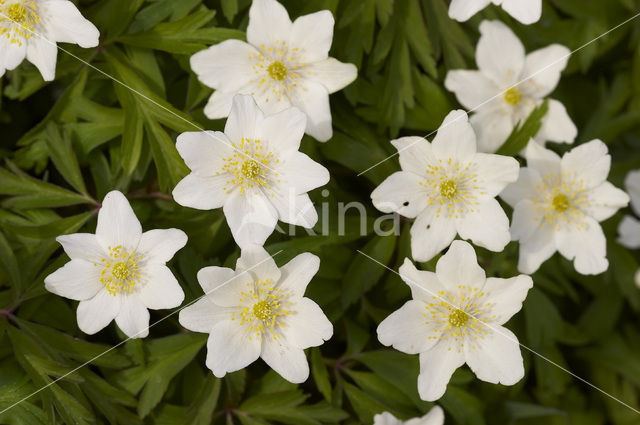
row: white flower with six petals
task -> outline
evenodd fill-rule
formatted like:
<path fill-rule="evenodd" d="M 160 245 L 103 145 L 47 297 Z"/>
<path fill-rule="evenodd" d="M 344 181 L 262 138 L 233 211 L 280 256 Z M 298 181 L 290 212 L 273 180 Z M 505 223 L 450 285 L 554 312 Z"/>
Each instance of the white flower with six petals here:
<path fill-rule="evenodd" d="M 206 363 L 216 377 L 244 368 L 260 357 L 272 368 L 284 378 L 293 383 L 302 383 L 308 378 L 309 368 L 303 349 L 321 345 L 333 335 L 333 326 L 316 303 L 304 295 L 307 285 L 318 270 L 320 262 L 318 257 L 309 253 L 300 254 L 280 268 L 263 248 L 255 245 L 243 249 L 235 270 L 219 267 L 205 267 L 198 272 L 197 278 L 205 293 L 198 301 L 180 311 L 179 321 L 185 328 L 198 332 L 209 333 Z"/>
<path fill-rule="evenodd" d="M 419 418 L 414 418 L 407 421 L 402 421 L 396 418 L 390 412 L 384 412 L 380 414 L 376 414 L 374 417 L 374 421 L 373 425 L 444 425 L 444 421 L 445 417 L 442 408 L 439 406 L 434 406 L 427 414 Z"/>
<path fill-rule="evenodd" d="M 420 355 L 420 373 L 418 379 L 418 390 L 422 399 L 429 401 L 437 400 L 445 393 L 447 384 L 456 369 L 466 363 L 480 380 L 496 384 L 513 385 L 524 377 L 524 366 L 517 337 L 502 325 L 522 308 L 522 303 L 533 283 L 529 276 L 522 275 L 508 279 L 487 278 L 483 269 L 478 265 L 475 251 L 469 243 L 457 240 L 452 243 L 447 253 L 438 260 L 435 273 L 418 270 L 407 258 L 399 270 L 401 278 L 411 289 L 412 299 L 385 319 L 379 326 L 377 331 L 380 342 L 405 353 Z"/>
<path fill-rule="evenodd" d="M 342 63 L 328 56 L 333 36 L 334 19 L 330 11 L 326 10 L 303 16 L 292 22 L 285 8 L 275 0 L 254 0 L 250 9 L 247 36 L 248 43 L 238 40 L 227 40 L 195 54 L 191 59 L 191 67 L 203 84 L 215 89 L 204 110 L 206 116 L 212 119 L 228 117 L 234 94 L 251 94 L 264 112 L 270 114 L 279 112 L 293 105 L 303 111 L 307 116 L 306 132 L 323 143 L 332 137 L 332 122 L 328 95 L 338 91 L 354 81 L 357 76 L 357 69 L 354 65 Z"/>
<path fill-rule="evenodd" d="M 184 298 L 184 294 L 176 278 L 165 264 L 187 243 L 187 236 L 183 231 L 176 229 L 156 229 L 144 232 L 128 201 L 123 194 L 117 191 L 106 194 L 99 212 L 95 234 L 81 233 L 60 236 L 56 239 L 72 260 L 45 278 L 45 288 L 54 294 L 80 301 L 77 312 L 78 327 L 85 333 L 93 334 L 104 328 L 114 319 L 121 330 L 130 338 L 140 338 L 148 336 L 149 318 L 148 309 L 167 309 L 179 306 Z"/>
<path fill-rule="evenodd" d="M 521 168 L 518 181 L 505 189 L 500 196 L 514 208 L 511 230 L 513 240 L 520 241 L 518 271 L 525 273 L 533 273 L 558 250 L 562 256 L 574 262 L 575 270 L 582 274 L 600 274 L 608 268 L 606 256 L 606 238 L 599 223 L 615 214 L 617 210 L 626 206 L 629 201 L 629 196 L 606 180 L 610 169 L 611 159 L 605 144 L 598 139 L 573 148 L 562 157 L 532 141 L 528 145 L 525 151 L 527 167 Z"/>
<path fill-rule="evenodd" d="M 204 210 L 222 207 L 235 241 L 241 247 L 252 244 L 262 245 L 275 228 L 278 219 L 288 223 L 310 228 L 317 222 L 318 216 L 307 192 L 329 182 L 329 171 L 298 150 L 305 126 L 306 116 L 296 108 L 290 108 L 272 115 L 264 116 L 250 95 L 236 95 L 224 132 L 187 132 L 178 136 L 176 147 L 192 172 L 177 184 L 173 191 L 173 198 L 181 205 Z"/>
<path fill-rule="evenodd" d="M 451 113 L 445 118 L 432 143 L 419 137 L 404 137 L 390 142 L 398 149 L 402 171 L 394 173 L 372 192 L 371 197 L 375 208 L 386 213 L 395 212 L 407 218 L 416 218 L 411 230 L 412 257 L 417 261 L 428 261 L 452 242 L 457 234 L 462 238 L 472 240 L 475 244 L 493 251 L 501 251 L 510 241 L 508 218 L 495 197 L 510 183 L 517 180 L 519 163 L 511 157 L 476 152 L 476 141 L 474 132 L 464 111 L 458 110 Z"/>
<path fill-rule="evenodd" d="M 525 55 L 524 47 L 509 27 L 498 21 L 483 21 L 480 26 L 481 36 L 476 48 L 476 60 L 479 70 L 450 70 L 445 78 L 445 87 L 454 93 L 461 104 L 474 112 L 470 120 L 478 137 L 478 150 L 485 152 L 495 152 L 506 140 L 518 122 L 524 122 L 532 111 L 554 90 L 559 81 L 562 70 L 566 67 L 570 51 L 562 45 L 554 44 Z M 573 143 L 577 134 L 577 129 L 568 115 L 563 104 L 553 99 L 548 99 L 548 111 L 543 120 L 542 125 L 535 139 L 542 143 L 549 141 L 567 143 Z"/>
<path fill-rule="evenodd" d="M 542 10 L 542 0 L 452 0 L 449 9 L 449 16 L 453 19 L 463 22 L 469 19 L 478 12 L 486 7 L 491 3 L 497 5 L 501 5 L 504 10 L 517 20 L 524 24 L 531 24 L 536 22 L 541 18 Z"/>
<path fill-rule="evenodd" d="M 0 77 L 8 70 L 14 70 L 25 58 L 37 67 L 45 81 L 50 81 L 54 79 L 57 59 L 57 49 L 56 42 L 74 43 L 84 48 L 96 47 L 99 42 L 99 31 L 92 23 L 84 18 L 73 3 L 67 0 L 0 0 Z"/>

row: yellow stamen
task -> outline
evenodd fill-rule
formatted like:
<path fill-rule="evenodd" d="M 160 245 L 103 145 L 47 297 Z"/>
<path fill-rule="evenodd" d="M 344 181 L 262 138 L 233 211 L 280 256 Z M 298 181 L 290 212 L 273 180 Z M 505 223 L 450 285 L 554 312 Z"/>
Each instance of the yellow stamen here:
<path fill-rule="evenodd" d="M 448 199 L 452 199 L 456 196 L 457 192 L 457 183 L 453 180 L 445 180 L 447 181 L 443 181 L 440 185 L 440 190 L 441 196 Z"/>
<path fill-rule="evenodd" d="M 517 89 L 515 88 L 511 88 L 506 91 L 504 97 L 507 103 L 513 106 L 514 106 L 518 105 L 521 101 L 523 96 L 521 92 Z"/>
<path fill-rule="evenodd" d="M 562 194 L 557 194 L 553 199 L 552 203 L 555 210 L 561 213 L 565 211 L 569 208 L 570 204 L 569 200 L 567 196 L 567 195 L 560 193 Z"/>
<path fill-rule="evenodd" d="M 278 61 L 275 61 L 268 66 L 267 70 L 269 75 L 272 79 L 281 81 L 286 77 L 288 73 L 287 69 L 284 64 Z"/>
<path fill-rule="evenodd" d="M 448 320 L 451 326 L 456 327 L 461 327 L 465 326 L 469 318 L 469 315 L 465 312 L 459 309 L 454 309 L 449 315 L 449 316 Z"/>

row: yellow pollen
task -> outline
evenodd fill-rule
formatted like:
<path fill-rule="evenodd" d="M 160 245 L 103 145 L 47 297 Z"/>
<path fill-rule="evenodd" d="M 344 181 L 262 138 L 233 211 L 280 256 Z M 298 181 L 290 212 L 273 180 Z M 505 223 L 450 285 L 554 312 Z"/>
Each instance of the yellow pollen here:
<path fill-rule="evenodd" d="M 271 184 L 280 182 L 279 173 L 271 168 L 278 165 L 279 161 L 272 152 L 265 150 L 265 147 L 259 139 L 255 139 L 242 138 L 239 143 L 232 143 L 233 155 L 229 157 L 223 158 L 224 164 L 221 170 L 215 174 L 220 175 L 227 174 L 229 178 L 223 188 L 226 193 L 230 193 L 234 188 L 239 188 L 241 197 L 247 191 L 260 190 L 265 191 L 274 197 Z"/>
<path fill-rule="evenodd" d="M 130 252 L 121 246 L 108 247 L 108 255 L 101 259 L 99 263 L 95 263 L 95 267 L 101 267 L 100 280 L 110 294 L 114 295 L 122 293 L 133 293 L 134 289 L 138 287 L 141 282 L 140 263 L 142 256 L 133 251 Z"/>
<path fill-rule="evenodd" d="M 9 19 L 17 23 L 21 23 L 26 20 L 27 16 L 27 10 L 23 4 L 15 3 L 8 6 L 6 10 L 6 13 Z"/>
<path fill-rule="evenodd" d="M 261 171 L 260 165 L 254 160 L 246 160 L 241 167 L 241 173 L 245 178 L 253 180 L 260 175 Z"/>
<path fill-rule="evenodd" d="M 255 317 L 262 321 L 268 321 L 272 318 L 274 311 L 273 305 L 271 301 L 267 300 L 262 300 L 253 305 L 253 312 Z"/>
<path fill-rule="evenodd" d="M 440 193 L 443 198 L 452 199 L 456 196 L 457 192 L 457 183 L 453 180 L 445 180 L 447 181 L 443 181 L 440 185 Z"/>
<path fill-rule="evenodd" d="M 553 199 L 552 203 L 555 210 L 561 213 L 565 211 L 569 208 L 570 204 L 569 199 L 567 195 L 560 193 L 562 194 L 557 194 Z"/>
<path fill-rule="evenodd" d="M 275 61 L 268 66 L 267 70 L 269 75 L 272 79 L 281 81 L 287 76 L 288 72 L 286 67 L 279 61 Z"/>
<path fill-rule="evenodd" d="M 467 322 L 469 318 L 469 315 L 465 312 L 459 309 L 455 309 L 449 314 L 449 318 L 448 319 L 451 326 L 456 327 L 460 327 L 464 326 Z"/>
<path fill-rule="evenodd" d="M 507 103 L 514 106 L 518 105 L 521 102 L 522 98 L 522 93 L 517 89 L 512 87 L 508 89 L 505 93 L 504 97 Z"/>
<path fill-rule="evenodd" d="M 112 272 L 113 276 L 117 278 L 118 279 L 124 280 L 125 279 L 129 276 L 130 272 L 129 266 L 124 262 L 120 262 L 113 265 Z"/>

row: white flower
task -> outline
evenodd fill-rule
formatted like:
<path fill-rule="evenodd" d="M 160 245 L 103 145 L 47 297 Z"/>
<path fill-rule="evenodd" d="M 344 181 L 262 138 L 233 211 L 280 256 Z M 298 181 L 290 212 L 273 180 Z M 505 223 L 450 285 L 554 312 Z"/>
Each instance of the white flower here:
<path fill-rule="evenodd" d="M 467 20 L 490 4 L 501 5 L 504 10 L 517 20 L 524 24 L 531 24 L 536 22 L 540 19 L 542 11 L 542 0 L 452 0 L 449 10 L 449 16 L 453 19 L 463 22 Z"/>
<path fill-rule="evenodd" d="M 412 257 L 417 261 L 428 261 L 452 242 L 458 233 L 462 239 L 470 239 L 476 244 L 493 251 L 501 251 L 510 241 L 508 218 L 495 198 L 507 184 L 517 180 L 519 165 L 515 158 L 485 153 L 477 153 L 475 135 L 464 111 L 459 110 L 452 112 L 446 117 L 432 143 L 419 137 L 404 137 L 390 142 L 398 149 L 402 171 L 391 174 L 371 195 L 374 206 L 385 213 L 395 212 L 408 218 L 417 218 L 411 228 Z"/>
<path fill-rule="evenodd" d="M 564 46 L 556 44 L 537 50 L 527 55 L 521 42 L 507 26 L 497 21 L 483 21 L 480 26 L 481 36 L 476 49 L 476 60 L 479 70 L 455 70 L 449 71 L 445 80 L 446 88 L 455 93 L 458 100 L 463 106 L 474 111 L 470 121 L 478 135 L 478 150 L 486 152 L 495 152 L 506 140 L 518 122 L 524 122 L 535 107 L 539 106 L 558 84 L 562 70 L 566 67 L 570 51 Z M 548 99 L 548 111 L 543 120 L 542 126 L 535 138 L 542 143 L 547 141 L 573 143 L 577 134 L 577 130 L 562 103 L 553 99 Z"/>
<path fill-rule="evenodd" d="M 177 229 L 155 229 L 142 233 L 141 226 L 125 196 L 116 190 L 106 195 L 99 212 L 95 234 L 81 233 L 59 236 L 57 240 L 71 259 L 67 264 L 45 278 L 45 288 L 54 294 L 80 301 L 77 312 L 78 327 L 85 333 L 94 334 L 107 326 L 114 318 L 119 328 L 130 338 L 139 338 L 148 336 L 149 318 L 148 309 L 167 309 L 179 306 L 184 298 L 184 294 L 174 275 L 165 264 L 187 241 L 186 233 Z"/>
<path fill-rule="evenodd" d="M 205 293 L 198 301 L 180 311 L 179 321 L 185 328 L 198 332 L 209 333 L 206 363 L 216 377 L 244 368 L 260 357 L 272 368 L 284 378 L 293 383 L 302 383 L 308 378 L 309 368 L 303 349 L 321 345 L 332 336 L 333 328 L 321 309 L 315 302 L 304 296 L 305 289 L 318 270 L 320 262 L 318 257 L 309 253 L 300 254 L 279 269 L 273 259 L 263 248 L 255 245 L 243 249 L 237 262 L 235 272 L 229 268 L 207 267 L 198 271 L 197 278 Z"/>
<path fill-rule="evenodd" d="M 625 215 L 619 225 L 618 230 L 618 242 L 622 245 L 631 249 L 636 249 L 640 248 L 640 221 L 629 215 Z M 631 206 L 634 213 L 640 217 L 640 169 L 629 172 L 625 180 L 625 188 L 630 196 Z M 634 277 L 636 285 L 640 288 L 640 270 L 638 270 Z"/>
<path fill-rule="evenodd" d="M 25 58 L 36 66 L 46 81 L 54 80 L 57 56 L 57 49 L 56 42 L 74 43 L 84 48 L 97 47 L 99 40 L 99 31 L 93 24 L 84 18 L 73 3 L 67 0 L 0 0 L 0 77 L 8 70 L 14 70 Z"/>
<path fill-rule="evenodd" d="M 445 393 L 446 387 L 454 371 L 466 362 L 479 379 L 495 384 L 514 385 L 524 376 L 523 361 L 516 336 L 502 325 L 521 309 L 522 303 L 533 283 L 529 276 L 522 275 L 508 279 L 486 278 L 484 270 L 478 265 L 476 255 L 471 245 L 463 241 L 454 241 L 446 254 L 439 259 L 436 265 L 436 272 L 420 271 L 407 259 L 400 268 L 400 276 L 411 289 L 412 299 L 385 319 L 378 327 L 378 339 L 383 344 L 409 354 L 420 354 L 420 374 L 418 378 L 418 390 L 422 399 L 429 401 L 437 400 Z"/>
<path fill-rule="evenodd" d="M 505 189 L 500 196 L 514 208 L 511 231 L 513 240 L 520 241 L 518 270 L 524 273 L 534 273 L 557 249 L 566 259 L 574 261 L 575 270 L 583 274 L 598 274 L 609 268 L 606 256 L 606 239 L 599 222 L 611 217 L 619 209 L 628 204 L 629 195 L 606 181 L 610 168 L 611 159 L 605 144 L 599 140 L 594 140 L 570 150 L 561 158 L 555 153 L 531 141 L 525 151 L 527 167 L 521 169 L 518 181 Z"/>
<path fill-rule="evenodd" d="M 443 425 L 445 417 L 442 408 L 438 406 L 434 406 L 427 414 L 419 418 L 414 418 L 407 421 L 402 421 L 396 418 L 390 412 L 384 412 L 381 414 L 374 415 L 374 421 L 373 425 Z"/>
<path fill-rule="evenodd" d="M 354 65 L 342 63 L 328 56 L 333 36 L 334 19 L 330 11 L 326 10 L 299 17 L 292 23 L 285 8 L 275 0 L 254 0 L 250 9 L 247 36 L 248 43 L 237 40 L 227 40 L 191 56 L 191 67 L 203 84 L 216 89 L 204 110 L 205 115 L 212 119 L 223 118 L 229 114 L 234 94 L 253 94 L 264 113 L 277 113 L 293 105 L 297 107 L 307 115 L 306 132 L 323 143 L 332 137 L 331 115 L 328 95 L 340 90 L 354 81 L 357 76 L 357 69 Z"/>
<path fill-rule="evenodd" d="M 294 107 L 265 117 L 250 95 L 237 95 L 223 133 L 218 131 L 188 132 L 178 136 L 176 147 L 192 172 L 175 186 L 172 197 L 181 205 L 206 210 L 222 207 L 233 236 L 240 247 L 252 244 L 262 245 L 273 231 L 278 220 L 312 229 L 319 218 L 307 192 L 329 182 L 329 171 L 298 150 L 305 126 L 305 115 Z"/>

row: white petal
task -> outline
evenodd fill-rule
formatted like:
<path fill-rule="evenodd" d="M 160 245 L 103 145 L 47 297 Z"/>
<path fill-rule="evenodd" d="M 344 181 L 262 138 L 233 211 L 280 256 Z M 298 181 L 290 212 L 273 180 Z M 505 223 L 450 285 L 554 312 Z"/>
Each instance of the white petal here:
<path fill-rule="evenodd" d="M 429 198 L 428 199 L 426 187 L 419 185 L 424 179 L 415 174 L 408 172 L 401 171 L 396 172 L 385 179 L 371 194 L 372 204 L 379 210 L 386 213 L 396 212 L 401 215 L 408 218 L 414 218 L 427 207 Z"/>
<path fill-rule="evenodd" d="M 248 42 L 255 46 L 259 46 L 263 44 L 266 46 L 274 46 L 277 41 L 284 41 L 289 42 L 292 24 L 286 9 L 279 3 L 275 0 L 254 0 L 249 12 L 249 24 L 247 30 L 247 38 Z"/>
<path fill-rule="evenodd" d="M 524 167 L 520 169 L 518 180 L 514 183 L 509 185 L 500 193 L 500 197 L 511 206 L 513 207 L 520 201 L 524 199 L 534 199 L 538 191 L 537 186 L 543 183 L 541 177 L 537 171 L 527 167 Z"/>
<path fill-rule="evenodd" d="M 289 345 L 281 338 L 276 339 L 270 338 L 264 338 L 262 342 L 262 350 L 261 357 L 270 367 L 288 381 L 296 384 L 305 382 L 309 375 L 309 367 L 303 350 Z"/>
<path fill-rule="evenodd" d="M 333 37 L 334 18 L 330 11 L 326 10 L 322 10 L 317 12 L 299 17 L 293 22 L 290 41 L 292 45 L 298 48 L 301 56 L 305 61 L 310 63 L 327 59 L 329 50 L 331 46 Z"/>
<path fill-rule="evenodd" d="M 20 46 L 16 43 L 11 43 L 10 40 L 5 37 L 0 37 L 0 73 L 4 73 L 4 70 L 12 70 L 22 63 L 26 56 L 27 48 L 27 43 L 22 43 Z"/>
<path fill-rule="evenodd" d="M 527 94 L 535 97 L 539 99 L 546 97 L 554 90 L 558 83 L 562 72 L 566 67 L 570 54 L 570 50 L 564 46 L 557 44 L 553 44 L 543 48 L 533 51 L 526 56 L 522 77 L 525 81 L 521 87 L 526 90 Z"/>
<path fill-rule="evenodd" d="M 394 417 L 393 415 L 388 412 L 384 412 L 380 414 L 376 414 L 373 419 L 374 420 L 373 425 L 403 425 L 403 422 Z"/>
<path fill-rule="evenodd" d="M 574 148 L 563 156 L 561 163 L 561 167 L 563 175 L 569 174 L 575 179 L 579 180 L 584 183 L 584 189 L 590 189 L 595 188 L 603 183 L 607 178 L 610 169 L 611 161 L 611 157 L 608 153 L 607 146 L 601 141 L 596 139 L 586 143 L 582 144 Z"/>
<path fill-rule="evenodd" d="M 532 200 L 528 199 L 522 199 L 520 202 L 516 203 L 513 213 L 511 229 L 512 240 L 516 240 L 525 241 L 530 238 L 533 233 L 539 230 L 542 219 L 541 214 Z"/>
<path fill-rule="evenodd" d="M 552 99 L 548 99 L 548 111 L 543 120 L 542 125 L 535 137 L 536 140 L 543 142 L 549 141 L 561 143 L 566 143 L 570 144 L 574 142 L 577 135 L 577 128 L 569 116 L 563 104 L 556 100 Z"/>
<path fill-rule="evenodd" d="M 260 357 L 261 346 L 260 339 L 255 337 L 255 334 L 251 332 L 244 332 L 243 326 L 240 326 L 238 321 L 225 320 L 216 324 L 211 331 L 210 335 L 207 342 L 207 349 L 206 364 L 216 377 L 221 378 L 227 373 L 233 372 L 241 369 L 249 365 Z"/>
<path fill-rule="evenodd" d="M 469 19 L 479 11 L 486 7 L 490 2 L 490 0 L 452 0 L 451 4 L 449 8 L 449 17 L 455 20 L 462 22 L 466 21 Z"/>
<path fill-rule="evenodd" d="M 475 155 L 473 162 L 477 177 L 477 185 L 484 193 L 483 197 L 495 198 L 499 194 L 500 194 L 509 183 L 513 183 L 517 181 L 519 176 L 519 163 L 515 158 L 506 156 L 481 153 Z"/>
<path fill-rule="evenodd" d="M 341 62 L 333 58 L 329 58 L 308 65 L 301 71 L 306 73 L 306 78 L 322 84 L 327 89 L 330 94 L 338 91 L 352 83 L 357 77 L 357 67 L 353 64 Z"/>
<path fill-rule="evenodd" d="M 640 248 L 640 221 L 639 221 L 633 217 L 627 215 L 624 216 L 619 225 L 618 230 L 619 237 L 618 238 L 618 242 L 622 245 L 628 248 L 635 249 Z"/>
<path fill-rule="evenodd" d="M 457 160 L 461 162 L 466 162 L 471 161 L 476 152 L 476 139 L 474 131 L 468 120 L 467 114 L 462 110 L 456 110 L 451 112 L 446 116 L 437 133 L 432 143 L 432 151 L 435 158 L 439 160 L 445 161 L 449 159 Z"/>
<path fill-rule="evenodd" d="M 309 229 L 313 228 L 318 220 L 318 214 L 312 202 L 307 194 L 295 195 L 293 188 L 289 188 L 288 193 L 281 193 L 274 187 L 273 195 L 270 200 L 276 209 L 278 213 L 280 221 Z"/>
<path fill-rule="evenodd" d="M 207 296 L 204 296 L 192 304 L 180 310 L 179 315 L 179 323 L 185 328 L 195 332 L 210 333 L 215 324 L 223 320 L 228 320 L 231 316 L 231 311 L 225 307 L 221 307 L 213 303 Z"/>
<path fill-rule="evenodd" d="M 454 220 L 437 213 L 437 207 L 427 207 L 417 218 L 410 229 L 412 255 L 415 260 L 422 262 L 428 261 L 441 251 L 451 244 L 456 234 L 456 229 Z"/>
<path fill-rule="evenodd" d="M 197 175 L 202 177 L 213 176 L 217 173 L 221 172 L 226 163 L 223 159 L 233 156 L 234 152 L 231 141 L 224 133 L 217 131 L 203 131 L 199 132 L 186 132 L 179 135 L 176 142 L 176 148 L 188 167 Z"/>
<path fill-rule="evenodd" d="M 485 271 L 478 265 L 476 253 L 473 248 L 468 242 L 456 240 L 451 245 L 448 251 L 438 261 L 436 265 L 436 274 L 438 279 L 448 290 L 457 290 L 458 286 L 462 284 L 472 287 L 481 288 L 485 284 L 486 278 Z"/>
<path fill-rule="evenodd" d="M 211 295 L 210 299 L 219 305 L 236 306 L 238 300 L 234 298 L 230 304 L 222 304 L 218 303 L 218 296 L 223 293 L 222 288 L 225 287 L 235 287 L 246 274 L 244 272 L 239 280 L 238 278 L 237 280 L 235 271 L 229 268 L 211 266 L 200 269 L 197 274 L 197 279 L 205 294 L 206 295 Z M 238 294 L 242 290 L 237 290 Z"/>
<path fill-rule="evenodd" d="M 449 337 L 449 340 L 441 340 L 430 350 L 420 353 L 420 373 L 418 377 L 418 389 L 421 399 L 428 401 L 433 401 L 437 400 L 443 396 L 446 390 L 447 385 L 454 371 L 464 364 L 464 356 L 457 346 L 453 346 Z"/>
<path fill-rule="evenodd" d="M 99 42 L 99 31 L 91 22 L 85 19 L 73 3 L 67 0 L 51 0 L 43 2 L 39 2 L 37 7 L 41 8 L 41 16 L 46 16 L 47 32 L 53 36 L 52 41 L 71 43 L 77 44 L 84 48 L 89 48 L 98 46 Z"/>
<path fill-rule="evenodd" d="M 518 269 L 521 273 L 532 274 L 539 268 L 541 264 L 551 257 L 556 251 L 556 246 L 552 229 L 548 226 L 538 227 L 538 230 L 532 233 L 530 237 L 525 240 L 520 241 Z"/>
<path fill-rule="evenodd" d="M 320 265 L 320 261 L 319 257 L 313 254 L 307 252 L 298 255 L 280 268 L 281 276 L 280 280 L 276 286 L 283 291 L 290 293 L 292 297 L 298 299 L 303 297 L 308 284 L 318 271 Z"/>
<path fill-rule="evenodd" d="M 296 194 L 303 194 L 317 188 L 325 185 L 329 182 L 330 176 L 329 171 L 323 166 L 302 152 L 293 152 L 283 163 L 279 170 L 281 175 L 280 180 L 290 187 L 294 188 Z"/>
<path fill-rule="evenodd" d="M 629 195 L 620 189 L 617 188 L 607 181 L 587 193 L 588 202 L 584 209 L 587 214 L 599 222 L 607 219 L 614 215 L 618 210 L 627 206 L 629 202 Z"/>
<path fill-rule="evenodd" d="M 522 303 L 525 299 L 529 290 L 533 287 L 533 281 L 530 276 L 524 275 L 520 275 L 515 277 L 507 279 L 503 279 L 491 277 L 487 279 L 485 285 L 482 290 L 486 295 L 486 299 L 491 303 L 490 310 L 491 310 L 492 322 L 501 325 L 505 323 L 522 308 Z"/>
<path fill-rule="evenodd" d="M 425 415 L 421 418 L 415 418 L 405 422 L 405 425 L 444 425 L 445 417 L 443 409 L 439 406 L 436 405 Z"/>
<path fill-rule="evenodd" d="M 332 123 L 329 100 L 329 93 L 326 87 L 320 83 L 308 80 L 304 80 L 298 85 L 297 89 L 292 92 L 291 100 L 292 104 L 302 110 L 307 116 L 307 122 L 306 133 L 310 135 L 321 142 L 325 142 L 332 138 Z"/>
<path fill-rule="evenodd" d="M 634 212 L 638 215 L 640 215 L 640 170 L 635 170 L 629 172 L 626 177 L 624 183 L 626 189 L 631 199 L 631 206 Z"/>
<path fill-rule="evenodd" d="M 492 153 L 499 149 L 504 143 L 512 132 L 514 127 L 512 114 L 502 108 L 494 108 L 482 108 L 470 118 L 470 122 L 477 136 L 477 147 L 478 151 Z"/>
<path fill-rule="evenodd" d="M 176 229 L 155 229 L 143 233 L 141 237 L 137 252 L 142 255 L 146 264 L 164 264 L 173 258 L 174 254 L 186 245 L 187 240 L 187 236 L 182 230 Z"/>
<path fill-rule="evenodd" d="M 169 268 L 163 265 L 155 265 L 145 267 L 145 282 L 139 292 L 139 299 L 147 308 L 155 310 L 173 308 L 179 306 L 184 299 L 184 293 L 179 283 Z"/>
<path fill-rule="evenodd" d="M 192 172 L 180 181 L 175 187 L 172 192 L 172 196 L 177 203 L 183 206 L 203 210 L 207 210 L 219 208 L 223 206 L 231 196 L 228 192 L 234 189 L 233 185 L 229 181 L 232 177 L 227 173 L 216 176 L 212 176 L 202 177 Z"/>
<path fill-rule="evenodd" d="M 203 111 L 206 117 L 213 120 L 223 118 L 229 115 L 232 105 L 233 98 L 236 94 L 236 92 L 224 92 L 220 90 L 216 90 L 209 98 L 207 103 L 205 106 Z"/>
<path fill-rule="evenodd" d="M 444 85 L 449 91 L 454 92 L 459 102 L 466 108 L 471 109 L 475 109 L 486 103 L 501 91 L 492 80 L 479 71 L 471 70 L 452 70 L 447 73 Z"/>
<path fill-rule="evenodd" d="M 481 35 L 476 48 L 476 61 L 480 70 L 500 87 L 507 88 L 520 80 L 521 73 L 523 69 L 525 60 L 525 52 L 524 47 L 513 31 L 500 21 L 483 21 L 479 28 Z"/>
<path fill-rule="evenodd" d="M 115 319 L 118 326 L 129 338 L 143 338 L 149 335 L 149 319 L 150 317 L 148 309 L 135 293 L 120 296 L 123 298 L 120 310 Z"/>
<path fill-rule="evenodd" d="M 94 297 L 87 300 L 80 301 L 77 311 L 77 319 L 79 328 L 85 333 L 92 335 L 106 327 L 119 313 L 122 300 L 122 296 L 112 295 L 105 289 L 100 289 Z"/>
<path fill-rule="evenodd" d="M 393 346 L 395 349 L 408 354 L 417 354 L 429 350 L 438 342 L 440 335 L 436 330 L 439 326 L 433 321 L 429 321 L 426 315 L 428 311 L 427 305 L 423 301 L 411 300 L 405 303 L 402 307 L 395 311 L 381 322 L 377 329 L 378 340 L 385 346 Z"/>
<path fill-rule="evenodd" d="M 100 283 L 100 268 L 96 267 L 94 263 L 86 261 L 82 259 L 73 259 L 49 275 L 44 279 L 45 287 L 49 292 L 74 300 L 86 300 L 96 295 L 104 286 Z"/>
<path fill-rule="evenodd" d="M 105 197 L 98 215 L 96 231 L 96 235 L 98 240 L 105 250 L 109 247 L 115 248 L 120 245 L 128 251 L 132 251 L 136 249 L 139 243 L 142 233 L 141 225 L 126 198 L 120 191 L 111 191 Z"/>
<path fill-rule="evenodd" d="M 237 244 L 242 248 L 250 244 L 262 245 L 271 234 L 275 228 L 278 218 L 278 212 L 265 195 L 260 192 L 246 192 L 242 195 L 238 190 L 230 195 L 229 199 L 224 205 L 223 210 L 232 234 Z"/>
<path fill-rule="evenodd" d="M 51 81 L 55 79 L 55 73 L 57 58 L 57 48 L 55 43 L 50 41 L 43 37 L 35 36 L 29 40 L 26 53 L 26 58 L 37 67 L 45 81 Z"/>
<path fill-rule="evenodd" d="M 57 237 L 56 239 L 62 246 L 66 254 L 72 259 L 83 259 L 95 263 L 99 263 L 102 258 L 105 258 L 105 252 L 103 248 L 99 243 L 95 234 L 83 233 L 75 233 L 77 234 L 62 235 Z"/>
<path fill-rule="evenodd" d="M 609 264 L 606 258 L 606 238 L 599 223 L 593 219 L 586 216 L 582 218 L 582 225 L 580 228 L 574 223 L 564 226 L 560 230 L 555 232 L 555 241 L 559 252 L 567 259 L 574 262 L 574 266 L 577 272 L 583 274 L 599 274 L 607 270 Z"/>
<path fill-rule="evenodd" d="M 420 300 L 428 303 L 432 301 L 434 297 L 438 297 L 438 292 L 446 290 L 445 286 L 440 282 L 434 272 L 418 270 L 412 262 L 406 257 L 403 264 L 399 269 L 399 274 L 402 280 L 410 287 L 413 300 Z"/>
<path fill-rule="evenodd" d="M 330 339 L 333 334 L 333 326 L 317 303 L 308 298 L 303 298 L 290 308 L 295 312 L 292 315 L 287 317 L 287 325 L 283 331 L 286 336 L 287 343 L 294 347 L 304 349 L 321 345 L 326 341 Z"/>
<path fill-rule="evenodd" d="M 278 113 L 266 116 L 263 122 L 256 130 L 256 137 L 271 150 L 278 155 L 280 160 L 285 157 L 299 150 L 301 140 L 304 134 L 307 119 L 305 114 L 296 108 L 288 108 Z"/>
<path fill-rule="evenodd" d="M 497 200 L 493 199 L 488 199 L 473 207 L 473 212 L 468 212 L 456 220 L 456 225 L 457 231 L 462 239 L 470 239 L 474 244 L 485 248 L 491 251 L 498 252 L 502 251 L 511 239 L 509 231 L 509 221 L 504 211 Z"/>
<path fill-rule="evenodd" d="M 243 41 L 231 39 L 212 46 L 205 50 L 200 51 L 190 57 L 190 64 L 192 69 L 196 74 L 201 82 L 209 87 L 226 92 L 233 92 L 237 91 L 257 76 L 252 65 L 252 58 L 261 56 L 260 52 L 254 47 Z"/>
<path fill-rule="evenodd" d="M 390 143 L 397 149 L 402 170 L 410 172 L 420 176 L 425 176 L 429 164 L 437 162 L 437 160 L 433 154 L 431 144 L 425 137 L 409 136 L 393 140 Z"/>
<path fill-rule="evenodd" d="M 281 274 L 272 256 L 261 246 L 254 245 L 248 246 L 242 249 L 241 254 L 236 263 L 236 275 L 248 274 L 257 280 L 271 280 L 275 284 L 280 280 Z M 244 277 L 245 281 L 248 278 Z"/>
<path fill-rule="evenodd" d="M 561 173 L 561 161 L 559 156 L 554 152 L 545 148 L 534 141 L 532 139 L 528 144 L 525 150 L 525 155 L 527 162 L 527 166 L 537 171 L 542 179 L 553 174 L 557 176 Z"/>
<path fill-rule="evenodd" d="M 234 96 L 231 110 L 225 126 L 224 132 L 232 142 L 239 143 L 244 138 L 255 140 L 257 131 L 255 130 L 260 127 L 264 119 L 264 115 L 251 95 L 243 95 L 239 94 Z M 263 2 L 268 0 L 259 0 Z"/>
<path fill-rule="evenodd" d="M 542 8 L 542 0 L 503 0 L 502 7 L 512 16 L 525 25 L 531 24 L 536 22 L 541 18 Z"/>
<path fill-rule="evenodd" d="M 514 385 L 524 377 L 524 366 L 517 337 L 509 330 L 501 326 L 493 324 L 489 332 L 482 337 L 465 343 L 464 348 L 466 362 L 479 379 L 495 384 Z"/>

